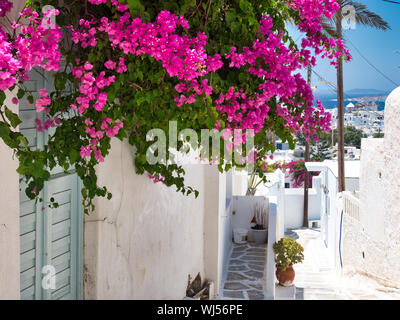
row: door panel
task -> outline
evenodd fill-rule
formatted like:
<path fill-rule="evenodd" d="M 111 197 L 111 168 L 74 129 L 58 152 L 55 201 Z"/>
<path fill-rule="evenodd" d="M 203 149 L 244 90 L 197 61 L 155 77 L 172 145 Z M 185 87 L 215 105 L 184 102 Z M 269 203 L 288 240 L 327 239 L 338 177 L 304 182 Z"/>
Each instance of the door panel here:
<path fill-rule="evenodd" d="M 44 204 L 28 198 L 25 193 L 26 183 L 20 182 L 20 197 L 21 277 L 21 299 L 80 299 L 82 295 L 82 224 L 83 220 L 79 194 L 79 179 L 74 170 L 66 173 L 59 167 L 52 170 L 50 180 L 46 183 L 39 197 L 44 199 Z M 20 130 L 29 141 L 29 146 L 33 149 L 42 149 L 52 131 L 37 132 L 35 118 L 43 119 L 43 114 L 37 114 L 34 106 L 28 104 L 26 100 L 20 99 L 20 117 L 23 121 L 20 126 Z M 56 287 L 51 289 L 43 289 L 42 280 L 46 274 L 42 274 L 42 268 L 47 265 L 53 266 L 55 270 Z M 34 91 L 33 96 L 37 98 L 39 89 L 49 87 L 39 75 L 31 74 L 32 79 L 27 86 Z M 48 208 L 51 197 L 60 205 L 56 208 Z"/>
<path fill-rule="evenodd" d="M 74 299 L 78 298 L 77 287 L 78 289 L 77 276 L 78 268 L 77 264 L 80 250 L 78 242 L 79 223 L 80 217 L 77 213 L 79 211 L 78 196 L 78 178 L 75 173 L 69 175 L 58 177 L 48 182 L 47 189 L 47 200 L 50 205 L 50 197 L 58 201 L 59 207 L 55 208 L 49 208 L 45 218 L 48 231 L 45 236 L 45 256 L 46 264 L 51 265 L 55 268 L 56 274 L 56 288 L 46 293 L 48 299 L 59 299 L 63 298 Z M 62 245 L 60 251 L 60 243 Z"/>

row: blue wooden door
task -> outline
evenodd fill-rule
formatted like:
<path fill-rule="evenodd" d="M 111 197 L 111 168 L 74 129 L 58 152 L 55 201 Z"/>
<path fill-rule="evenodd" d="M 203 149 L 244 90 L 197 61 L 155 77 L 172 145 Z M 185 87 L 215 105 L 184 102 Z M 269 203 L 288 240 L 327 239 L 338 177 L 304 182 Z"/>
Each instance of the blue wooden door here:
<path fill-rule="evenodd" d="M 51 173 L 51 178 L 46 184 L 40 195 L 44 202 L 29 200 L 25 193 L 25 183 L 21 182 L 20 187 L 20 208 L 21 272 L 20 281 L 21 299 L 81 299 L 83 290 L 82 285 L 82 248 L 83 244 L 82 233 L 83 220 L 81 206 L 79 187 L 80 182 L 76 173 L 72 170 L 66 174 L 61 168 L 55 168 Z M 53 131 L 38 132 L 36 129 L 35 118 L 43 118 L 43 114 L 37 114 L 34 105 L 29 105 L 26 100 L 21 99 L 19 112 L 21 120 L 20 130 L 27 138 L 31 148 L 42 148 Z M 42 88 L 50 88 L 51 77 L 47 73 L 47 80 L 34 72 L 28 85 L 30 90 L 34 92 L 34 96 L 38 97 L 38 90 Z M 58 208 L 48 208 L 51 197 L 59 204 Z M 55 283 L 45 281 L 50 277 L 55 280 Z"/>

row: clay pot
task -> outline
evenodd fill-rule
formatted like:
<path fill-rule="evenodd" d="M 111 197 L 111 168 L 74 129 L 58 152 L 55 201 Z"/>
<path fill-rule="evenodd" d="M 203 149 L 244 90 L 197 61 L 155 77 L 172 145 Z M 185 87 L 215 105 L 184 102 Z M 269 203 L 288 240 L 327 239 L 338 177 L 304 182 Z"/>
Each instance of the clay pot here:
<path fill-rule="evenodd" d="M 293 285 L 294 280 L 295 276 L 295 272 L 293 268 L 293 266 L 291 263 L 284 271 L 282 267 L 278 266 L 277 267 L 276 272 L 276 276 L 278 280 L 280 285 L 288 287 Z"/>

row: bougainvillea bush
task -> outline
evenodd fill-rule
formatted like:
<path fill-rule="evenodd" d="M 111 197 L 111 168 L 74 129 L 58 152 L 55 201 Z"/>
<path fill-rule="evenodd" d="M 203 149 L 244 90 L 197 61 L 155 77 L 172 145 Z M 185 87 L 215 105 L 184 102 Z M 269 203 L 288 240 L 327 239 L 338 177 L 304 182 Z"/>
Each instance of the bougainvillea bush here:
<path fill-rule="evenodd" d="M 146 141 L 146 135 L 151 129 L 158 128 L 169 134 L 169 121 L 177 121 L 179 130 L 189 127 L 199 133 L 202 129 L 225 130 L 229 133 L 221 138 L 231 148 L 247 157 L 240 148 L 246 141 L 245 133 L 232 145 L 231 139 L 234 129 L 254 129 L 255 150 L 250 153 L 255 163 L 274 150 L 274 142 L 268 138 L 272 133 L 293 146 L 296 132 L 302 132 L 307 138 L 329 130 L 330 114 L 325 112 L 320 102 L 314 107 L 312 90 L 299 73 L 302 69 L 315 64 L 317 55 L 329 59 L 334 67 L 339 59 L 349 60 L 350 56 L 340 39 L 329 39 L 323 36 L 320 17 L 332 18 L 339 8 L 335 0 L 211 1 L 180 0 L 65 0 L 62 7 L 55 1 L 29 1 L 17 21 L 11 22 L 14 32 L 7 34 L 0 29 L 0 137 L 14 151 L 20 162 L 18 170 L 27 183 L 26 194 L 31 198 L 37 197 L 50 175 L 50 170 L 58 165 L 67 170 L 73 166 L 83 183 L 82 192 L 86 214 L 94 209 L 92 201 L 96 196 L 112 197 L 106 187 L 98 186 L 95 166 L 103 161 L 110 151 L 112 138 L 125 139 L 134 147 L 136 173 L 147 175 L 156 182 L 161 182 L 186 194 L 199 193 L 184 183 L 184 169 L 177 163 L 151 164 L 146 161 L 146 153 L 152 142 Z M 55 132 L 42 150 L 30 150 L 26 140 L 16 129 L 21 120 L 4 103 L 6 90 L 10 89 L 17 93 L 14 103 L 23 97 L 36 106 L 37 112 L 45 114 L 45 121 L 36 120 L 38 131 L 54 128 Z M 50 72 L 54 80 L 54 89 L 42 88 L 36 100 L 25 85 L 33 69 Z M 304 36 L 298 46 L 284 27 L 287 23 L 295 23 Z M 243 163 L 225 163 L 223 156 L 216 160 L 220 171 L 229 170 L 232 166 L 243 167 Z M 1 15 L 10 9 L 7 1 L 0 1 Z M 175 146 L 166 145 L 178 149 L 183 145 L 181 140 Z M 42 10 L 45 5 L 51 5 L 55 9 Z"/>
<path fill-rule="evenodd" d="M 306 173 L 307 171 L 304 160 L 301 160 L 297 161 L 293 161 L 281 164 L 279 168 L 285 171 L 287 170 L 293 184 L 294 189 L 295 188 L 299 188 L 304 187 L 304 183 L 306 178 Z M 312 185 L 312 177 L 317 176 L 321 173 L 316 171 L 311 171 L 308 175 L 308 185 L 311 189 Z"/>

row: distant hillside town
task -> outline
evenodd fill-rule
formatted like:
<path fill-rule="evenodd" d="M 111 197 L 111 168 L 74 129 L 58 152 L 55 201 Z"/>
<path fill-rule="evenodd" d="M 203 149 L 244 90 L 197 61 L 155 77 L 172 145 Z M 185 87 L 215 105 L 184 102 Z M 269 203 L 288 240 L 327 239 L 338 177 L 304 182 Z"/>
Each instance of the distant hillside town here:
<path fill-rule="evenodd" d="M 357 129 L 362 131 L 367 137 L 371 137 L 375 134 L 380 134 L 384 132 L 384 111 L 379 111 L 378 108 L 379 106 L 373 101 L 360 101 L 355 104 L 350 103 L 345 106 L 345 113 L 344 122 L 345 126 L 351 126 Z M 336 129 L 337 125 L 337 109 L 332 109 L 328 111 L 332 114 L 332 128 Z"/>
<path fill-rule="evenodd" d="M 384 111 L 379 111 L 379 105 L 375 102 L 384 100 L 382 96 L 370 96 L 368 97 L 352 98 L 352 101 L 358 101 L 355 103 L 348 103 L 345 107 L 344 125 L 345 145 L 345 160 L 360 160 L 360 155 L 361 139 L 369 137 L 376 138 L 384 137 Z M 311 141 L 310 148 L 311 158 L 317 161 L 323 161 L 327 159 L 337 160 L 337 108 L 328 110 L 332 115 L 332 131 L 319 136 L 319 141 Z M 304 159 L 304 138 L 298 136 L 294 150 L 290 150 L 288 142 L 276 141 L 276 150 L 274 153 L 274 161 L 287 162 L 300 160 Z"/>

